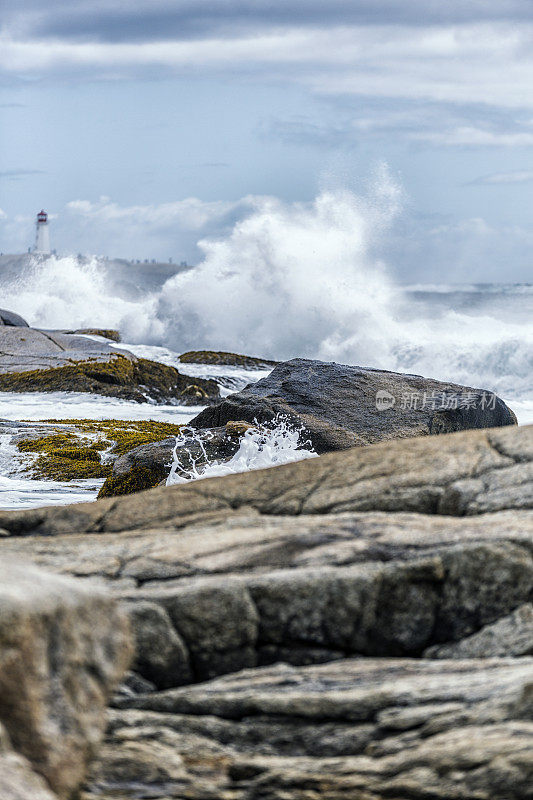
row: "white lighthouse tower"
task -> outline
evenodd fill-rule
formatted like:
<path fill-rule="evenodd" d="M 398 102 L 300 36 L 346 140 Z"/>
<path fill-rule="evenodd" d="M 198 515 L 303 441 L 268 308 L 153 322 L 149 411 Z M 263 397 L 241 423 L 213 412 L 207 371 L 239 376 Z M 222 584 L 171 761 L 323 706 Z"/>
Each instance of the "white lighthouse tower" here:
<path fill-rule="evenodd" d="M 50 255 L 50 240 L 48 224 L 48 215 L 43 209 L 37 214 L 36 225 L 36 235 L 34 251 L 37 254 Z"/>

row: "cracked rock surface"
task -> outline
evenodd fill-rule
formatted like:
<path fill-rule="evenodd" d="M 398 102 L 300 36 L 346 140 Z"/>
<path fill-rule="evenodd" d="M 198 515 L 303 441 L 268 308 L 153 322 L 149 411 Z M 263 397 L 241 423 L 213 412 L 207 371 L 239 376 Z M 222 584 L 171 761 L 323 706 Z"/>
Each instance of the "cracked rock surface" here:
<path fill-rule="evenodd" d="M 531 685 L 533 660 L 433 661 L 381 659 L 344 660 L 323 665 L 297 668 L 283 665 L 243 672 L 197 686 L 140 696 L 125 708 L 112 711 L 106 742 L 90 778 L 85 799 L 118 797 L 258 799 L 297 798 L 301 800 L 365 798 L 458 798 L 530 798 L 532 772 L 531 755 Z M 145 794 L 134 792 L 142 784 Z"/>
<path fill-rule="evenodd" d="M 27 557 L 52 570 L 87 576 L 102 576 L 130 608 L 138 640 L 138 672 L 161 688 L 210 678 L 228 672 L 283 660 L 300 665 L 356 655 L 377 656 L 421 655 L 428 647 L 451 647 L 475 635 L 492 638 L 492 651 L 480 655 L 526 655 L 528 616 L 524 608 L 511 624 L 506 617 L 532 599 L 533 585 L 533 511 L 504 511 L 465 518 L 410 513 L 348 512 L 323 515 L 265 516 L 244 511 L 216 524 L 199 524 L 177 531 L 168 529 L 97 534 L 5 538 L 3 551 Z M 464 655 L 478 655 L 474 641 Z M 491 632 L 482 630 L 499 620 L 503 622 Z"/>
<path fill-rule="evenodd" d="M 533 597 L 533 428 L 508 427 L 389 442 L 275 468 L 74 506 L 0 514 L 1 551 L 29 559 L 55 572 L 102 578 L 129 614 L 137 644 L 134 674 L 114 700 L 106 740 L 86 785 L 84 800 L 151 799 L 296 800 L 340 799 L 521 800 L 532 797 L 533 679 L 531 608 Z"/>

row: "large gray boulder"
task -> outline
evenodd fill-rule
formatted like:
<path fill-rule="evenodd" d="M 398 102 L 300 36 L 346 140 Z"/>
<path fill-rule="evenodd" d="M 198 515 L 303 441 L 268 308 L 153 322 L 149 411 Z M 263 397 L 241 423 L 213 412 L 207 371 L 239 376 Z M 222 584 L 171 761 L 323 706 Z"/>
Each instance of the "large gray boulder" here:
<path fill-rule="evenodd" d="M 110 695 L 128 665 L 131 655 L 129 624 L 127 618 L 107 592 L 94 583 L 46 573 L 30 564 L 1 560 L 0 565 L 0 722 L 6 730 L 14 749 L 25 758 L 60 798 L 69 798 L 82 781 L 88 761 L 93 757 L 104 726 L 104 711 Z"/>
<path fill-rule="evenodd" d="M 13 312 L 4 309 L 0 309 L 0 326 L 27 327 L 28 327 L 28 323 L 19 315 Z"/>
<path fill-rule="evenodd" d="M 202 411 L 190 424 L 198 429 L 220 426 L 231 420 L 267 422 L 280 413 L 304 427 L 314 447 L 319 453 L 373 443 L 387 439 L 446 433 L 454 431 L 516 424 L 516 417 L 500 398 L 487 391 L 439 381 L 419 376 L 303 359 L 294 359 L 276 366 L 268 376 Z"/>

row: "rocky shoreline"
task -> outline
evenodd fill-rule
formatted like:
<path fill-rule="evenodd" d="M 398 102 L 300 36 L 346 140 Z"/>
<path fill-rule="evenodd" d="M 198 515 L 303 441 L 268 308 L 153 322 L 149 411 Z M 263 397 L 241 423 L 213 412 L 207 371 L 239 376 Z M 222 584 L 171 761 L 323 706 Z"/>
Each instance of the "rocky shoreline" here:
<path fill-rule="evenodd" d="M 515 415 L 499 397 L 486 391 L 404 374 L 302 359 L 295 359 L 276 365 L 268 376 L 207 407 L 191 420 L 190 425 L 198 434 L 175 450 L 175 439 L 168 439 L 138 447 L 115 461 L 112 475 L 105 482 L 100 497 L 126 493 L 133 487 L 152 488 L 167 476 L 173 456 L 186 468 L 191 461 L 202 466 L 207 460 L 225 462 L 235 453 L 246 430 L 257 424 L 275 425 L 280 418 L 301 431 L 301 445 L 311 446 L 319 454 L 398 438 L 434 435 L 460 430 L 517 424 Z M 385 408 L 379 404 L 384 400 L 388 403 Z"/>
<path fill-rule="evenodd" d="M 114 698 L 105 741 L 91 769 L 83 798 L 141 797 L 226 798 L 390 797 L 527 798 L 531 781 L 533 634 L 531 600 L 533 587 L 533 428 L 508 427 L 380 443 L 282 467 L 75 506 L 0 514 L 2 556 L 31 561 L 51 572 L 102 579 L 129 618 L 137 640 L 134 669 L 140 678 Z"/>
<path fill-rule="evenodd" d="M 78 334 L 58 331 L 44 331 L 31 328 L 20 318 L 20 324 L 8 323 L 0 326 L 0 391 L 22 392 L 55 391 L 84 392 L 142 402 L 154 401 L 158 403 L 173 402 L 182 405 L 204 405 L 220 398 L 219 388 L 215 381 L 199 377 L 194 379 L 182 374 L 174 367 L 137 357 L 123 348 L 119 352 L 106 342 Z"/>
<path fill-rule="evenodd" d="M 0 512 L 0 797 L 4 800 L 349 800 L 528 800 L 533 782 L 533 426 L 517 427 L 513 413 L 498 397 L 479 390 L 413 376 L 298 359 L 275 366 L 269 377 L 206 408 L 193 421 L 194 430 L 209 433 L 207 459 L 229 459 L 252 426 L 281 414 L 303 429 L 322 456 L 282 466 L 104 498 L 91 503 Z M 112 478 L 133 479 L 137 470 L 157 468 L 164 480 L 174 439 L 162 428 L 90 428 L 77 421 L 88 450 L 101 437 L 118 448 Z M 68 420 L 54 433 L 59 454 L 75 448 L 67 435 L 76 421 Z M 29 448 L 40 446 L 48 427 L 17 432 Z M 10 322 L 3 329 L 31 331 Z"/>

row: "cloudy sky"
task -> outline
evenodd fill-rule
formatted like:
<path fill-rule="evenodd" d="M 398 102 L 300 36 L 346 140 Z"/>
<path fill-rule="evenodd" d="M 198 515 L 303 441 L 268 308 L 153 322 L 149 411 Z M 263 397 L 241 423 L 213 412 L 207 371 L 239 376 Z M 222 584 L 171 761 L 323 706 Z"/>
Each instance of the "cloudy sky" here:
<path fill-rule="evenodd" d="M 19 252 L 31 245 L 33 216 L 43 206 L 53 215 L 53 244 L 62 252 L 97 252 L 116 257 L 196 259 L 198 238 L 223 235 L 234 221 L 251 212 L 257 196 L 274 195 L 288 201 L 310 201 L 320 190 L 346 188 L 361 193 L 383 162 L 403 191 L 403 211 L 382 246 L 384 256 L 401 280 L 533 280 L 533 1 L 524 0 L 127 0 L 3 0 L 0 41 L 0 251 Z"/>

